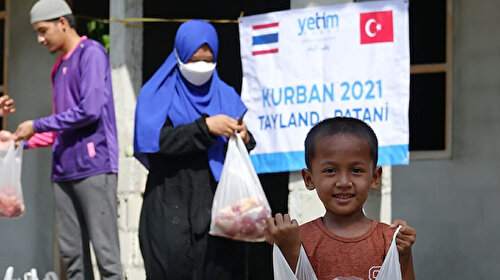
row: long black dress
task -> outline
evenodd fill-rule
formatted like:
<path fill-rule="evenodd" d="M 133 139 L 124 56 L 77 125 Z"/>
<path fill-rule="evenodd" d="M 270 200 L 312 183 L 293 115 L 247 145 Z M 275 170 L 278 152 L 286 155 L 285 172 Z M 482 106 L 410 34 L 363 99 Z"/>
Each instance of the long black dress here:
<path fill-rule="evenodd" d="M 149 155 L 150 166 L 140 219 L 139 232 L 140 245 L 145 264 L 147 279 L 197 279 L 211 280 L 220 279 L 245 279 L 245 248 L 243 243 L 208 235 L 211 216 L 211 209 L 216 183 L 210 170 L 206 151 L 217 139 L 209 131 L 203 116 L 192 123 L 173 127 L 172 122 L 168 118 L 160 134 L 160 152 Z M 250 133 L 251 139 L 246 148 L 251 151 L 255 146 L 255 141 Z"/>

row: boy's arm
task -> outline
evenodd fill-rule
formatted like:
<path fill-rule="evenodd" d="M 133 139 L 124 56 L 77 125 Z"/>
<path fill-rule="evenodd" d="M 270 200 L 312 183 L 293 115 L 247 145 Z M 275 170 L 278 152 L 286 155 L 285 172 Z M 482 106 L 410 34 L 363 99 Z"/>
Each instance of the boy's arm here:
<path fill-rule="evenodd" d="M 411 248 L 416 238 L 416 230 L 410 226 L 408 226 L 406 221 L 399 220 L 395 220 L 390 227 L 396 227 L 400 224 L 402 227 L 396 237 L 396 244 L 398 251 L 399 255 L 399 259 L 401 267 L 402 276 L 403 280 L 415 280 L 412 253 Z"/>
<path fill-rule="evenodd" d="M 404 256 L 400 256 L 400 262 L 402 275 L 402 279 L 405 280 L 415 280 L 415 278 L 413 264 L 411 249 L 408 255 Z"/>
<path fill-rule="evenodd" d="M 271 217 L 266 219 L 267 227 L 265 233 L 267 241 L 272 244 L 276 243 L 286 260 L 291 269 L 295 273 L 300 253 L 301 239 L 298 223 L 295 219 L 293 221 L 288 214 L 282 215 L 278 213 L 274 219 Z"/>

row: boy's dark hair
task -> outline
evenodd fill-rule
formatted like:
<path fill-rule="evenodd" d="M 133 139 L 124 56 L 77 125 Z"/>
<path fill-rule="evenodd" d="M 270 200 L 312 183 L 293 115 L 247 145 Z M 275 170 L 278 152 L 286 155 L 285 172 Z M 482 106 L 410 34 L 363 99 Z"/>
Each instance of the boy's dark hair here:
<path fill-rule="evenodd" d="M 71 28 L 75 28 L 76 24 L 76 19 L 74 15 L 72 14 L 67 15 L 61 16 L 63 17 L 67 20 L 69 25 L 70 25 Z M 60 17 L 56 18 L 49 21 L 55 22 L 54 23 L 58 21 Z"/>
<path fill-rule="evenodd" d="M 365 138 L 371 150 L 370 155 L 373 162 L 373 169 L 376 169 L 378 158 L 378 141 L 376 135 L 371 127 L 367 124 L 359 119 L 347 117 L 335 117 L 326 119 L 318 123 L 309 131 L 305 140 L 305 159 L 308 170 L 311 170 L 312 166 L 312 161 L 315 156 L 315 144 L 318 138 L 325 136 L 329 136 L 337 134 L 349 134 Z"/>

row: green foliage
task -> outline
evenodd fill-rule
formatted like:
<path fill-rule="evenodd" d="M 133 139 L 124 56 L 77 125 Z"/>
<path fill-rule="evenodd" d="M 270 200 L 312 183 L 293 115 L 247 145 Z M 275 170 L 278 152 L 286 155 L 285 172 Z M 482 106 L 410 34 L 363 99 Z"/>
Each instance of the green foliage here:
<path fill-rule="evenodd" d="M 110 36 L 109 35 L 109 24 L 100 21 L 92 20 L 87 22 L 88 36 L 88 37 L 101 43 L 105 48 L 108 53 L 109 53 Z"/>

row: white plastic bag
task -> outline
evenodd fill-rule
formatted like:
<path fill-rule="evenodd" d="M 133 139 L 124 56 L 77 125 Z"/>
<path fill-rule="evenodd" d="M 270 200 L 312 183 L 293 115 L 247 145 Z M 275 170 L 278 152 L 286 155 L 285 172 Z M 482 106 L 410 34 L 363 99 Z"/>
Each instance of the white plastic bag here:
<path fill-rule="evenodd" d="M 21 140 L 17 148 L 14 145 L 14 141 L 11 141 L 7 147 L 0 150 L 0 217 L 13 218 L 21 216 L 24 212 L 25 208 L 21 186 L 21 173 L 22 161 L 23 143 Z"/>
<path fill-rule="evenodd" d="M 304 249 L 302 245 L 301 245 L 299 257 L 296 270 L 296 273 L 293 273 L 291 269 L 279 248 L 275 243 L 273 249 L 273 265 L 274 279 L 287 280 L 317 280 L 315 273 L 309 261 Z"/>
<path fill-rule="evenodd" d="M 273 263 L 274 279 L 287 280 L 318 280 L 305 252 L 302 245 L 301 247 L 295 275 L 292 271 L 282 253 L 275 243 L 273 249 Z M 397 250 L 395 239 L 397 234 L 402 226 L 399 226 L 395 232 L 387 255 L 375 280 L 402 280 L 401 270 L 399 260 L 399 254 Z M 354 277 L 337 277 L 333 280 L 354 280 L 360 278 Z"/>
<path fill-rule="evenodd" d="M 3 280 L 12 280 L 13 278 L 13 267 L 11 266 L 9 266 L 6 271 L 4 276 Z"/>
<path fill-rule="evenodd" d="M 397 248 L 395 238 L 402 226 L 399 226 L 394 233 L 392 241 L 388 252 L 385 258 L 381 268 L 375 280 L 402 280 L 401 269 L 399 259 L 399 254 Z"/>
<path fill-rule="evenodd" d="M 220 179 L 214 197 L 212 208 L 212 216 L 210 228 L 210 234 L 237 240 L 255 242 L 264 241 L 264 230 L 266 227 L 265 219 L 270 216 L 271 210 L 268 202 L 254 168 L 251 162 L 244 143 L 238 132 L 235 137 L 231 137 L 228 142 L 228 146 L 225 160 Z"/>

